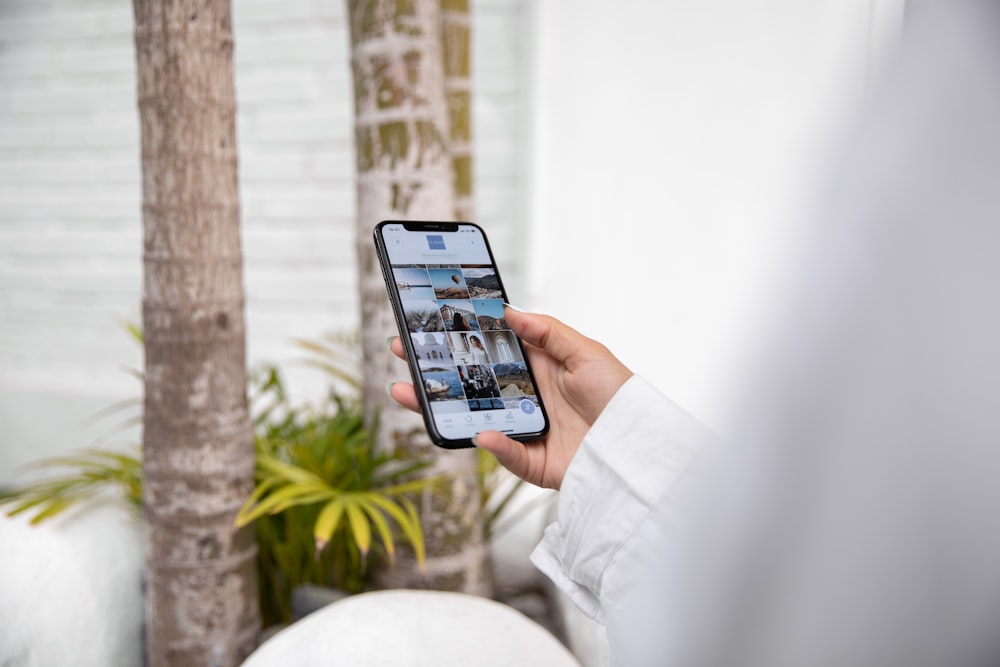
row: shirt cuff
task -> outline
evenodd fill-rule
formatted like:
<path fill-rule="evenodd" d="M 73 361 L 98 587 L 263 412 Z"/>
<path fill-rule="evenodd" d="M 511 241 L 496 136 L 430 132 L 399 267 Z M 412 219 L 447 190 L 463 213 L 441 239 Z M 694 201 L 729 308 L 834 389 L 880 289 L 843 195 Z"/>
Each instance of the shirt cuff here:
<path fill-rule="evenodd" d="M 648 515 L 651 508 L 668 492 L 713 436 L 707 428 L 660 393 L 642 378 L 633 375 L 617 392 L 584 438 L 564 477 L 559 498 L 558 521 L 547 528 L 542 541 L 531 556 L 533 563 L 575 602 L 581 611 L 598 622 L 603 622 L 601 607 L 602 582 L 606 569 Z"/>

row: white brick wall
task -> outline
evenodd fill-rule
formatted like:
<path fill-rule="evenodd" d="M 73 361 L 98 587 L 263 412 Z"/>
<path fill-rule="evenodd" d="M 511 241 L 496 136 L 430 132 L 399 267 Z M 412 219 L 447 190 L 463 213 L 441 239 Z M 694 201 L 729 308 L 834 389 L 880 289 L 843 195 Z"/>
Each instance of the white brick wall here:
<path fill-rule="evenodd" d="M 136 382 L 121 372 L 120 366 L 141 364 L 139 350 L 118 327 L 118 319 L 140 320 L 141 236 L 137 115 L 135 103 L 131 4 L 123 0 L 0 0 L 0 481 L 14 463 L 82 444 L 77 421 L 83 410 L 136 392 Z M 239 0 L 234 3 L 239 138 L 250 361 L 290 361 L 298 357 L 288 340 L 357 326 L 353 248 L 354 199 L 349 59 L 344 0 Z M 523 188 L 524 53 L 525 0 L 473 0 L 479 221 L 488 227 L 514 294 L 521 287 L 517 217 Z M 294 374 L 294 389 L 312 395 L 321 389 L 318 377 Z"/>
<path fill-rule="evenodd" d="M 115 369 L 122 363 L 138 364 L 138 351 L 116 328 L 116 318 L 137 319 L 140 251 L 137 128 L 134 94 L 134 57 L 131 42 L 131 9 L 125 2 L 32 2 L 28 0 L 7 0 L 0 8 L 0 318 L 0 385 L 21 390 L 74 387 L 81 391 L 94 391 L 93 383 L 104 377 L 125 386 L 129 381 Z"/>

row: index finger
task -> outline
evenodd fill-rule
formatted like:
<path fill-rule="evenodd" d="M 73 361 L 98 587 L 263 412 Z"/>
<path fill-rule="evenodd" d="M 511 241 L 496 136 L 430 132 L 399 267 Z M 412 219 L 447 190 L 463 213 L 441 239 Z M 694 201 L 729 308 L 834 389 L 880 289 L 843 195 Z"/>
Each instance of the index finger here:
<path fill-rule="evenodd" d="M 402 341 L 399 336 L 395 336 L 390 339 L 389 343 L 389 347 L 392 353 L 396 356 L 401 359 L 405 359 L 405 353 Z"/>

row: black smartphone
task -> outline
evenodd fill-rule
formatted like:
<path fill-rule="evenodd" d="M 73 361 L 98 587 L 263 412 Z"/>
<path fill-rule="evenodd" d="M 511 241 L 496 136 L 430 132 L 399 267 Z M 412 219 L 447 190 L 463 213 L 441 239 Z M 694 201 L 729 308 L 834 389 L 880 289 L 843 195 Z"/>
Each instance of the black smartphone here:
<path fill-rule="evenodd" d="M 474 223 L 448 222 L 383 221 L 374 230 L 376 248 L 428 433 L 435 444 L 447 448 L 470 447 L 473 436 L 485 430 L 498 430 L 517 440 L 529 441 L 541 438 L 548 430 L 548 419 L 523 344 L 505 323 L 504 303 L 508 301 L 485 232 Z"/>

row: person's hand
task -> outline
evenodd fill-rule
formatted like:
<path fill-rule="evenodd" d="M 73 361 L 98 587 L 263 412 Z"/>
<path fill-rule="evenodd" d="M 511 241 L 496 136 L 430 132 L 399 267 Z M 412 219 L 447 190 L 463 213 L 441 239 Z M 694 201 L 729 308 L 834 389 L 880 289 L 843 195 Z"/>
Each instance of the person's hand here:
<path fill-rule="evenodd" d="M 561 485 L 565 472 L 586 433 L 613 396 L 632 374 L 605 346 L 584 336 L 556 319 L 543 315 L 524 313 L 509 307 L 505 309 L 506 322 L 524 343 L 550 423 L 550 429 L 544 440 L 528 443 L 518 442 L 497 431 L 484 431 L 473 439 L 477 446 L 494 454 L 499 462 L 520 478 L 537 485 L 558 489 Z M 390 386 L 390 395 L 404 407 L 418 412 L 419 406 L 414 388 L 410 383 L 398 382 Z M 394 354 L 403 359 L 403 343 L 397 337 L 389 344 Z"/>

